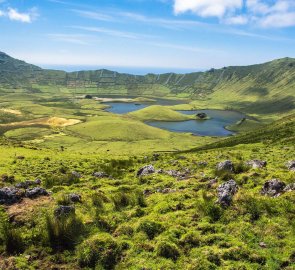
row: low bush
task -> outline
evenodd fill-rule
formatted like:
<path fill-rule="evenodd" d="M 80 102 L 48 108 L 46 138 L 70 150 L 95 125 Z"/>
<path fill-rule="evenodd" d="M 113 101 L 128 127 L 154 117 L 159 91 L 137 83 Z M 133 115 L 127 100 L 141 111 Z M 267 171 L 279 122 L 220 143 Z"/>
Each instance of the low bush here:
<path fill-rule="evenodd" d="M 141 222 L 138 228 L 138 231 L 142 231 L 147 235 L 149 239 L 153 239 L 153 238 L 161 233 L 164 229 L 161 223 L 156 222 L 148 220 L 146 220 Z"/>
<path fill-rule="evenodd" d="M 110 235 L 106 234 L 98 234 L 100 235 L 95 235 L 86 240 L 79 246 L 77 251 L 78 255 L 78 260 L 81 267 L 89 267 L 97 269 L 113 269 L 118 261 L 120 257 L 121 252 L 121 248 L 115 240 Z"/>
<path fill-rule="evenodd" d="M 172 260 L 176 261 L 180 255 L 179 249 L 178 248 L 175 244 L 164 241 L 160 241 L 162 242 L 159 242 L 156 249 L 157 255 L 168 259 L 172 259 Z"/>

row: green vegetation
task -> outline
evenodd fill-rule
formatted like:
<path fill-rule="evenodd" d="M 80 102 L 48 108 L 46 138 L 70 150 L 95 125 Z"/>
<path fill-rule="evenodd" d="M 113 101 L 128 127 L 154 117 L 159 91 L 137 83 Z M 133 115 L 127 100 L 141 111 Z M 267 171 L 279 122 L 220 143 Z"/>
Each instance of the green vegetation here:
<path fill-rule="evenodd" d="M 19 188 L 16 193 L 21 199 L 9 204 L 0 204 L 0 269 L 152 269 L 249 269 L 270 270 L 283 269 L 290 270 L 295 268 L 295 190 L 283 192 L 274 197 L 260 193 L 266 181 L 278 178 L 287 185 L 295 182 L 295 172 L 286 167 L 287 162 L 295 159 L 294 68 L 293 59 L 283 59 L 264 64 L 247 67 L 232 67 L 183 75 L 172 74 L 137 76 L 115 73 L 108 70 L 70 73 L 42 69 L 11 58 L 0 53 L 0 153 L 0 188 L 26 184 L 25 180 L 32 180 L 31 187 L 39 187 L 37 179 L 49 194 L 45 196 L 27 196 L 29 189 Z M 143 121 L 152 120 L 179 121 L 193 118 L 175 111 L 181 108 L 189 109 L 212 108 L 233 108 L 252 114 L 255 118 L 243 120 L 227 128 L 238 130 L 239 134 L 225 138 L 200 137 L 189 134 L 173 133 L 145 125 Z M 116 115 L 104 111 L 105 105 L 91 99 L 78 98 L 79 95 L 89 94 L 94 96 L 101 93 L 130 95 L 150 97 L 191 97 L 190 103 L 171 107 L 155 105 L 126 115 Z M 231 179 L 235 180 L 238 188 L 229 207 L 217 203 L 217 187 Z M 231 170 L 218 170 L 216 164 L 225 160 L 231 160 L 235 167 Z M 245 162 L 255 159 L 267 161 L 267 166 L 260 168 L 253 168 Z M 155 171 L 144 175 L 137 175 L 138 170 L 146 165 L 152 165 Z"/>
<path fill-rule="evenodd" d="M 179 112 L 174 111 L 171 109 L 163 106 L 157 105 L 153 105 L 137 111 L 129 113 L 129 115 L 137 119 L 144 121 L 181 121 L 195 119 L 197 118 L 194 116 L 186 115 L 182 114 Z"/>

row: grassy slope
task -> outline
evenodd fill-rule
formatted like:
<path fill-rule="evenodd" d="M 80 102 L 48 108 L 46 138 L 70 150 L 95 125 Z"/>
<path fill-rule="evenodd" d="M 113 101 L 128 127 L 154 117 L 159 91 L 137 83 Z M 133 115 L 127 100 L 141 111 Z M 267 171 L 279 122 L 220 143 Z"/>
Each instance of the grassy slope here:
<path fill-rule="evenodd" d="M 129 113 L 130 116 L 143 121 L 180 121 L 189 120 L 193 118 L 193 116 L 185 115 L 175 111 L 167 107 L 162 106 L 158 105 L 153 105 L 137 111 Z"/>
<path fill-rule="evenodd" d="M 39 177 L 43 180 L 43 184 L 53 192 L 52 197 L 45 205 L 36 205 L 32 210 L 29 203 L 24 210 L 21 204 L 14 219 L 18 222 L 10 226 L 14 233 L 24 245 L 25 251 L 18 255 L 6 255 L 0 228 L 0 247 L 3 251 L 0 264 L 9 263 L 11 267 L 23 269 L 37 268 L 46 269 L 52 267 L 68 269 L 79 269 L 78 260 L 88 256 L 98 248 L 103 250 L 94 262 L 98 268 L 101 263 L 105 268 L 108 262 L 115 263 L 115 269 L 141 269 L 143 264 L 148 269 L 242 269 L 276 270 L 283 267 L 288 270 L 294 267 L 294 240 L 295 201 L 294 192 L 287 193 L 277 198 L 271 198 L 260 195 L 260 190 L 265 181 L 274 178 L 279 178 L 288 183 L 294 182 L 294 174 L 286 169 L 285 162 L 294 158 L 294 125 L 291 118 L 259 132 L 246 137 L 256 139 L 245 144 L 245 135 L 229 138 L 237 143 L 218 145 L 212 149 L 178 155 L 161 154 L 159 161 L 150 156 L 144 158 L 128 156 L 116 160 L 100 151 L 83 155 L 77 151 L 45 149 L 34 150 L 9 146 L 0 146 L 0 151 L 5 154 L 0 156 L 0 174 L 5 173 L 15 176 L 17 181 Z M 63 195 L 74 192 L 82 194 L 82 202 L 75 205 L 77 218 L 82 221 L 86 230 L 75 231 L 75 249 L 67 251 L 58 251 L 48 240 L 48 232 L 44 213 L 51 215 L 57 205 L 63 203 Z M 250 159 L 255 158 L 267 160 L 267 168 L 255 170 L 246 168 L 229 176 L 221 176 L 215 173 L 215 163 L 230 158 L 237 166 Z M 216 199 L 216 186 L 225 181 L 226 177 L 234 178 L 239 186 L 239 192 L 234 196 L 232 206 L 223 210 L 214 203 Z M 157 168 L 182 170 L 189 167 L 192 172 L 192 178 L 180 181 L 170 176 L 158 174 L 139 179 L 135 177 L 135 171 L 142 166 L 151 163 Z M 79 171 L 84 176 L 76 182 L 69 183 L 65 172 Z M 93 171 L 105 171 L 112 174 L 112 178 L 96 179 L 91 176 Z M 212 187 L 208 187 L 208 181 L 217 176 L 219 182 Z M 156 190 L 169 188 L 176 191 L 165 195 Z M 143 198 L 141 194 L 147 188 L 154 193 Z M 208 167 L 201 167 L 196 164 L 199 160 L 208 162 Z M 100 241 L 96 244 L 92 241 L 93 237 L 100 237 Z M 266 243 L 266 249 L 259 246 L 260 241 Z M 0 210 L 2 223 L 6 216 Z M 110 257 L 106 254 L 116 254 L 120 256 Z M 164 258 L 174 253 L 174 258 Z M 149 238 L 151 231 L 156 234 Z M 28 254 L 34 259 L 27 260 Z M 161 252 L 163 245 L 167 249 Z M 25 159 L 17 159 L 22 155 Z M 43 251 L 41 256 L 38 250 Z M 86 248 L 91 244 L 91 249 Z"/>

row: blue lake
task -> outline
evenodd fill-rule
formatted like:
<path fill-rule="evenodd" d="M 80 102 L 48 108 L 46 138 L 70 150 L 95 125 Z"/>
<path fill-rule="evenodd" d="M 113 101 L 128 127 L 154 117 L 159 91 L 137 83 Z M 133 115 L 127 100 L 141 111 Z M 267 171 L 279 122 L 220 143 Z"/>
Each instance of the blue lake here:
<path fill-rule="evenodd" d="M 167 130 L 174 132 L 182 132 L 191 133 L 195 135 L 206 136 L 229 136 L 235 133 L 224 128 L 229 125 L 231 125 L 244 118 L 247 118 L 247 116 L 239 112 L 234 111 L 220 110 L 211 110 L 180 111 L 178 112 L 189 115 L 195 115 L 198 113 L 205 113 L 211 118 L 208 120 L 199 120 L 177 121 L 149 121 L 145 123 L 151 126 Z M 136 103 L 116 102 L 105 102 L 109 107 L 105 109 L 106 111 L 117 114 L 124 114 L 138 110 L 142 109 L 151 105 L 157 104 L 160 105 L 173 105 L 185 103 L 184 101 L 174 100 L 156 99 L 156 102 L 140 102 Z"/>

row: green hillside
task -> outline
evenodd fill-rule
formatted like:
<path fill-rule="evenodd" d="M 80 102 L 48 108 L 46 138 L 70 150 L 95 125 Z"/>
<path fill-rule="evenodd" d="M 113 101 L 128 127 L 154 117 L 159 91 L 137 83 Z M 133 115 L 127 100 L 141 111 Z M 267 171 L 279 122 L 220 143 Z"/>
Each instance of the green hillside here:
<path fill-rule="evenodd" d="M 284 58 L 258 65 L 225 67 L 221 69 L 212 69 L 206 72 L 198 72 L 186 74 L 176 74 L 172 73 L 162 74 L 149 74 L 142 76 L 120 73 L 103 69 L 101 70 L 72 72 L 68 73 L 63 71 L 45 70 L 10 57 L 2 52 L 0 58 L 0 86 L 4 92 L 54 93 L 81 94 L 89 93 L 98 94 L 139 95 L 165 97 L 171 96 L 178 97 L 186 97 L 194 101 L 191 105 L 228 108 L 237 109 L 250 114 L 268 114 L 287 113 L 295 110 L 295 58 Z"/>

